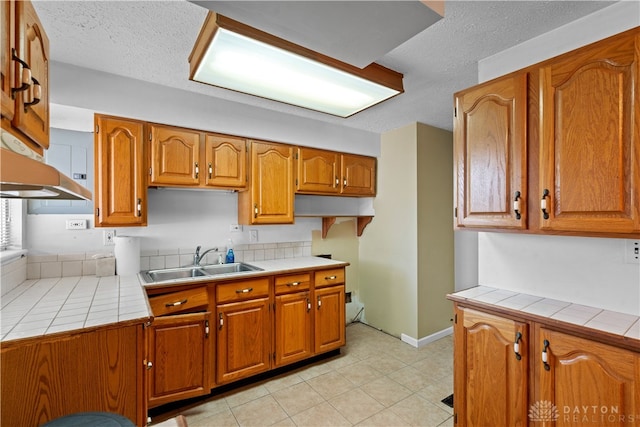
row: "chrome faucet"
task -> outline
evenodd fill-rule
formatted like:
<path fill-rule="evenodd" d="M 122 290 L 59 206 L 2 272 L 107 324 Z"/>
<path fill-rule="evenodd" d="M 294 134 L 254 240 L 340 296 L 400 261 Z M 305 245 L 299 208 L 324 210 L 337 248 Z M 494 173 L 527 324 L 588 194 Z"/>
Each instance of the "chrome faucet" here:
<path fill-rule="evenodd" d="M 201 246 L 197 246 L 194 256 L 194 260 L 193 262 L 194 266 L 199 266 L 202 259 L 208 252 L 214 251 L 218 251 L 218 247 L 214 247 L 209 249 L 205 251 L 201 254 L 200 253 Z"/>

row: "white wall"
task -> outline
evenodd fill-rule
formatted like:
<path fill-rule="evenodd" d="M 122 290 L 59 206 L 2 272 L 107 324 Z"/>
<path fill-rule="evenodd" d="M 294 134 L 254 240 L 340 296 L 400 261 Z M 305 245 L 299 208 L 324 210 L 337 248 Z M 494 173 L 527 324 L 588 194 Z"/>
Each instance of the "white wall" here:
<path fill-rule="evenodd" d="M 223 100 L 217 100 L 194 93 L 172 89 L 154 84 L 54 62 L 50 69 L 51 103 L 56 104 L 52 118 L 52 127 L 88 130 L 93 129 L 93 112 L 97 112 L 204 130 L 374 156 L 379 154 L 380 147 L 378 134 L 266 110 Z M 116 228 L 116 234 L 142 236 L 141 249 L 208 247 L 226 245 L 228 238 L 232 238 L 236 244 L 249 243 L 249 229 L 258 229 L 260 243 L 272 243 L 311 240 L 311 231 L 321 228 L 320 218 L 297 218 L 294 225 L 277 225 L 244 227 L 243 232 L 229 233 L 229 225 L 237 223 L 237 194 L 224 191 L 153 190 L 149 191 L 148 227 Z M 102 244 L 103 229 L 93 229 L 93 215 L 28 215 L 26 246 L 32 253 L 109 252 L 114 248 Z M 87 230 L 65 230 L 65 221 L 72 218 L 87 219 L 90 226 Z"/>
<path fill-rule="evenodd" d="M 479 284 L 560 299 L 636 315 L 640 314 L 640 265 L 625 264 L 623 251 L 626 239 L 595 238 L 488 233 L 480 233 L 478 238 L 479 264 Z M 575 48 L 640 25 L 640 2 L 623 1 L 501 53 L 479 62 L 479 76 L 481 82 L 524 67 Z"/>

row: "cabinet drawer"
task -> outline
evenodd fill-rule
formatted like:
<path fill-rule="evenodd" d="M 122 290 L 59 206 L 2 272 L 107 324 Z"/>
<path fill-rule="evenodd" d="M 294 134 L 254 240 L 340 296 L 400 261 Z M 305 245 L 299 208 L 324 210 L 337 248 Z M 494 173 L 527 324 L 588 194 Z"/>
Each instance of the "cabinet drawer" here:
<path fill-rule="evenodd" d="M 269 279 L 267 278 L 245 281 L 239 281 L 220 284 L 216 286 L 216 299 L 217 303 L 223 303 L 232 302 L 268 296 L 269 294 Z"/>
<path fill-rule="evenodd" d="M 323 270 L 315 272 L 315 286 L 318 287 L 329 286 L 337 284 L 341 284 L 345 282 L 345 272 L 344 268 L 337 268 L 335 269 Z"/>
<path fill-rule="evenodd" d="M 181 291 L 179 291 L 157 296 L 149 297 L 149 303 L 154 316 L 162 316 L 172 314 L 183 313 L 187 311 L 194 311 L 198 308 L 206 309 L 208 303 L 207 288 L 202 287 Z"/>
<path fill-rule="evenodd" d="M 276 295 L 297 291 L 304 290 L 308 290 L 310 286 L 310 273 L 305 273 L 303 274 L 298 274 L 282 276 L 275 277 L 275 291 Z"/>

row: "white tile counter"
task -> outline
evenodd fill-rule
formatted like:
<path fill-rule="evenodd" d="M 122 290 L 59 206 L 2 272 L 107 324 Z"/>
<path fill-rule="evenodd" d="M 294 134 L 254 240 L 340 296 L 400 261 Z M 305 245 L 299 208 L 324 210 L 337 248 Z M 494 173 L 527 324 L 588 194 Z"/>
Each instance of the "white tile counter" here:
<path fill-rule="evenodd" d="M 2 296 L 0 315 L 0 334 L 2 342 L 82 329 L 124 322 L 149 319 L 151 315 L 144 287 L 138 275 L 101 277 L 91 276 L 79 276 L 56 278 L 33 279 L 27 280 Z M 224 275 L 205 278 L 207 282 L 259 275 L 284 273 L 294 271 L 345 266 L 349 263 L 317 257 L 301 257 L 270 260 L 254 261 L 250 263 L 264 270 L 243 275 Z M 175 285 L 178 280 L 169 284 Z"/>
<path fill-rule="evenodd" d="M 479 286 L 449 295 L 454 301 L 468 301 L 486 304 L 567 323 L 636 340 L 640 340 L 640 316 L 631 315 L 573 303 L 483 286 Z"/>

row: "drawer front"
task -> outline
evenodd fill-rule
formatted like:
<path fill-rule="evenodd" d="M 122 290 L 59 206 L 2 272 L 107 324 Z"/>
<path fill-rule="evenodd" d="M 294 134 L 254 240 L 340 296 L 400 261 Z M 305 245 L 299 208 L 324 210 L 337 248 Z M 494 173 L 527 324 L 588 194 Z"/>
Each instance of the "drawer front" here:
<path fill-rule="evenodd" d="M 315 287 L 321 287 L 334 285 L 339 284 L 343 284 L 345 281 L 345 268 L 335 268 L 337 269 L 320 270 L 315 272 Z"/>
<path fill-rule="evenodd" d="M 149 303 L 154 316 L 161 316 L 173 314 L 183 313 L 187 311 L 194 311 L 199 308 L 206 310 L 208 302 L 207 287 L 204 287 L 174 292 L 167 294 L 149 297 Z"/>
<path fill-rule="evenodd" d="M 269 278 L 262 278 L 254 280 L 238 281 L 221 284 L 216 285 L 216 299 L 217 303 L 222 303 L 233 302 L 256 298 L 269 296 Z"/>
<path fill-rule="evenodd" d="M 297 291 L 308 290 L 310 286 L 310 273 L 305 273 L 301 274 L 297 274 L 282 276 L 277 276 L 275 279 L 275 291 L 276 295 L 288 293 Z"/>

